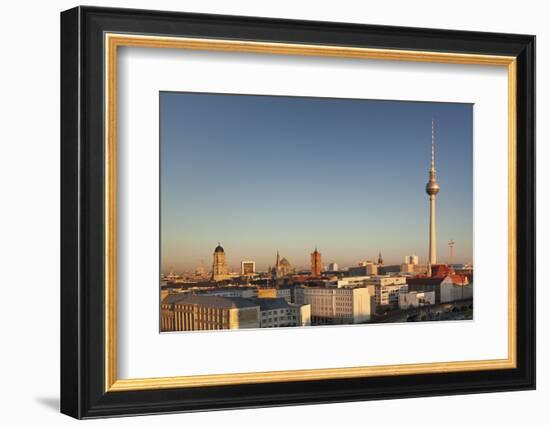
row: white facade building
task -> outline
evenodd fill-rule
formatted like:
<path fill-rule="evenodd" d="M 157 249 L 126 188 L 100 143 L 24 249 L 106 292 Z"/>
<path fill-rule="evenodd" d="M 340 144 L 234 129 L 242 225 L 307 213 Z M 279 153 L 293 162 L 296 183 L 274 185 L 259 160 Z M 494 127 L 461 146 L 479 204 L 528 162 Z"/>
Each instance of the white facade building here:
<path fill-rule="evenodd" d="M 473 284 L 457 284 L 452 282 L 451 276 L 447 276 L 441 284 L 440 289 L 440 302 L 443 303 L 451 302 L 461 300 L 468 299 L 473 297 Z"/>
<path fill-rule="evenodd" d="M 243 276 L 255 274 L 256 270 L 256 265 L 255 261 L 248 260 L 244 260 L 242 261 L 241 262 L 241 275 Z"/>
<path fill-rule="evenodd" d="M 413 292 L 403 293 L 399 294 L 399 308 L 402 309 L 416 308 L 420 306 L 429 305 L 435 304 L 435 291 L 422 292 L 412 291 Z"/>
<path fill-rule="evenodd" d="M 339 270 L 338 265 L 337 263 L 330 263 L 328 267 L 328 271 L 331 272 L 337 272 Z"/>
<path fill-rule="evenodd" d="M 343 277 L 337 280 L 337 287 L 340 288 L 360 287 L 364 287 L 370 280 L 371 282 L 371 276 L 352 276 L 348 277 Z"/>
<path fill-rule="evenodd" d="M 405 276 L 352 276 L 343 278 L 338 280 L 338 288 L 351 288 L 364 287 L 368 289 L 370 294 L 375 297 L 374 298 L 376 306 L 392 305 L 397 306 L 399 301 L 399 294 L 406 293 L 408 289 Z"/>
<path fill-rule="evenodd" d="M 311 304 L 311 319 L 313 323 L 322 324 L 343 324 L 362 323 L 368 321 L 375 310 L 374 298 L 372 292 L 367 288 L 308 288 L 302 287 L 295 290 L 296 303 L 301 304 Z"/>

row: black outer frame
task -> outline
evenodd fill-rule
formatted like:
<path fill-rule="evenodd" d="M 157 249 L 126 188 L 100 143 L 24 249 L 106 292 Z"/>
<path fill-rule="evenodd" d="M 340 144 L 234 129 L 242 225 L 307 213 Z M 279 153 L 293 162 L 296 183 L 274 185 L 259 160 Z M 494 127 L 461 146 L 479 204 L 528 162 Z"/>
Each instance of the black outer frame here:
<path fill-rule="evenodd" d="M 349 24 L 110 8 L 78 7 L 61 13 L 61 412 L 76 418 L 82 418 L 253 407 L 320 403 L 535 389 L 535 36 Z M 104 392 L 104 149 L 103 145 L 104 79 L 104 53 L 103 36 L 105 32 L 112 32 L 344 46 L 516 56 L 517 62 L 517 368 L 508 370 L 324 380 L 318 381 L 236 385 L 199 388 L 115 392 Z"/>

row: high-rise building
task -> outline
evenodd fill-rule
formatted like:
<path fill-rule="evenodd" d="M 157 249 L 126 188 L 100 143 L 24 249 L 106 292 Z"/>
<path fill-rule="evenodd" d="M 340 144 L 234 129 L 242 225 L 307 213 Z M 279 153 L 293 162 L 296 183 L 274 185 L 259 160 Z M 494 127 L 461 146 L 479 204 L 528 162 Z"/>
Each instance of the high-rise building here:
<path fill-rule="evenodd" d="M 295 291 L 296 303 L 301 304 L 311 304 L 311 318 L 312 324 L 344 324 L 363 323 L 371 319 L 371 315 L 375 313 L 375 299 L 368 288 L 314 288 L 298 287 Z"/>
<path fill-rule="evenodd" d="M 241 275 L 245 276 L 246 275 L 251 275 L 255 273 L 255 262 L 253 261 L 248 260 L 245 260 L 241 261 Z"/>
<path fill-rule="evenodd" d="M 339 268 L 337 263 L 330 263 L 328 267 L 328 271 L 331 272 L 336 272 L 340 269 Z"/>
<path fill-rule="evenodd" d="M 225 253 L 223 248 L 218 242 L 218 246 L 215 249 L 213 255 L 213 261 L 212 278 L 214 281 L 218 281 L 225 280 L 229 278 L 227 268 Z"/>
<path fill-rule="evenodd" d="M 406 258 L 405 259 L 404 263 L 407 264 L 417 265 L 419 264 L 418 260 L 418 256 L 414 255 L 408 255 L 404 257 Z"/>
<path fill-rule="evenodd" d="M 433 265 L 437 263 L 436 248 L 436 196 L 441 190 L 436 178 L 435 161 L 435 126 L 433 118 L 432 120 L 432 134 L 431 157 L 431 167 L 429 173 L 429 179 L 426 185 L 426 192 L 429 196 L 430 211 L 429 218 L 429 245 L 428 266 L 428 270 Z"/>
<path fill-rule="evenodd" d="M 319 253 L 316 247 L 315 250 L 311 255 L 311 275 L 314 276 L 320 276 L 322 271 L 321 257 L 321 253 Z"/>

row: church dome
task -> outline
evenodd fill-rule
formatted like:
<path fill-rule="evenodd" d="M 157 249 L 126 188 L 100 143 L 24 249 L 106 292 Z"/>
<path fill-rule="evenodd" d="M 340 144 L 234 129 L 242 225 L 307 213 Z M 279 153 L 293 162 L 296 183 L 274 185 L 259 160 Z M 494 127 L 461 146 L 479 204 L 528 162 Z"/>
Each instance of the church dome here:
<path fill-rule="evenodd" d="M 224 250 L 221 245 L 218 245 L 215 249 L 215 251 L 213 252 L 218 253 L 223 253 L 224 251 Z"/>
<path fill-rule="evenodd" d="M 282 258 L 280 262 L 280 266 L 286 267 L 290 267 L 290 263 L 286 258 Z"/>

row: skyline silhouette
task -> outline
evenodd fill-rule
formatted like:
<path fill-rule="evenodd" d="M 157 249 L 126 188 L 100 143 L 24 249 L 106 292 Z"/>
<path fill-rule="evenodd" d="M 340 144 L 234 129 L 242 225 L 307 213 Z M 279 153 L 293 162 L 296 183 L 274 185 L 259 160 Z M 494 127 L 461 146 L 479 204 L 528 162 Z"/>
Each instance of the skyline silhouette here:
<path fill-rule="evenodd" d="M 431 161 L 431 121 L 435 119 L 437 178 L 442 188 L 437 198 L 437 249 L 439 262 L 449 261 L 448 241 L 454 239 L 454 261 L 460 263 L 472 261 L 473 217 L 473 104 L 215 94 L 160 92 L 161 213 L 161 270 L 193 270 L 202 260 L 207 270 L 211 265 L 213 251 L 219 240 L 226 251 L 228 267 L 238 269 L 241 260 L 254 260 L 261 271 L 274 263 L 277 249 L 297 268 L 309 268 L 309 254 L 318 246 L 324 265 L 334 261 L 344 268 L 366 259 L 376 259 L 381 250 L 386 264 L 400 264 L 405 255 L 418 255 L 422 263 L 427 259 L 429 206 L 425 188 Z"/>

